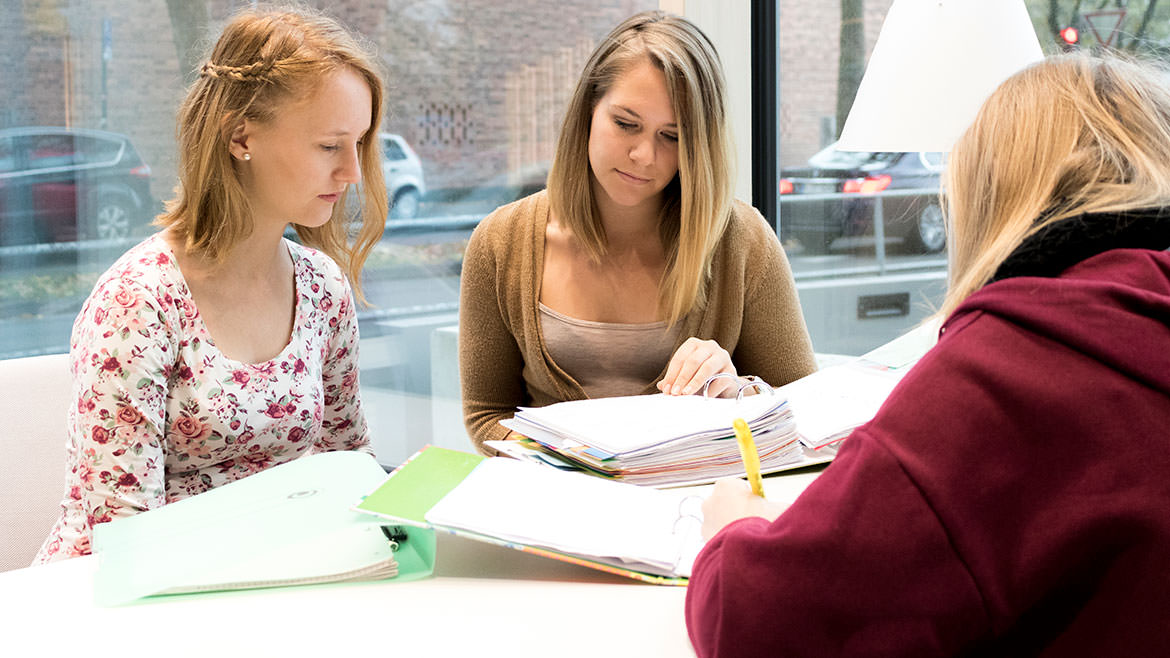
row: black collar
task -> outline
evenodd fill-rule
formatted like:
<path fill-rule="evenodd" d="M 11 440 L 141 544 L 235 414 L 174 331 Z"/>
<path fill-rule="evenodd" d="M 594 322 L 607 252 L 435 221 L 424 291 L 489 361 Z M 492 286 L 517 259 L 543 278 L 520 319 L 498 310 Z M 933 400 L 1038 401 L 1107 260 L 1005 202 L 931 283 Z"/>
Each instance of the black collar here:
<path fill-rule="evenodd" d="M 1083 214 L 1052 223 L 1030 236 L 1005 259 L 989 282 L 1022 276 L 1056 277 L 1073 265 L 1108 250 L 1123 248 L 1162 250 L 1170 248 L 1170 207 L 1129 210 L 1116 213 Z"/>

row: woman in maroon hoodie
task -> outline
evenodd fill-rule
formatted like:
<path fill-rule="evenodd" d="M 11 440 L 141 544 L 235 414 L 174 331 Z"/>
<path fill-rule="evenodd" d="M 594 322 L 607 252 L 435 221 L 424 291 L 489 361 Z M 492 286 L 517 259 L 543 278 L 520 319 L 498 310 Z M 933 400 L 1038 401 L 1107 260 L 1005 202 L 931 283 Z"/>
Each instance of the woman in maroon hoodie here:
<path fill-rule="evenodd" d="M 721 481 L 704 507 L 709 542 L 696 561 L 685 605 L 690 638 L 700 656 L 828 655 L 1170 655 L 1170 252 L 1170 77 L 1146 64 L 1067 54 L 1048 59 L 1010 78 L 993 94 L 952 152 L 948 176 L 951 272 L 939 342 L 904 378 L 875 418 L 847 439 L 837 459 L 788 510 L 751 495 L 742 480 Z"/>

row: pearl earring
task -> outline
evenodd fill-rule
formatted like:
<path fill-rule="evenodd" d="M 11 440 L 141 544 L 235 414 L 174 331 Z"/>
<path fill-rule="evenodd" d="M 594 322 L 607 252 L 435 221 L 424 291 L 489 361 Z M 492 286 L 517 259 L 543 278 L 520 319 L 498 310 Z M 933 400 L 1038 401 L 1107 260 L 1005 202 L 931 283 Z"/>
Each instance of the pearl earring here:
<path fill-rule="evenodd" d="M 242 158 L 246 161 L 250 161 L 251 159 L 251 154 L 249 153 L 244 153 Z"/>

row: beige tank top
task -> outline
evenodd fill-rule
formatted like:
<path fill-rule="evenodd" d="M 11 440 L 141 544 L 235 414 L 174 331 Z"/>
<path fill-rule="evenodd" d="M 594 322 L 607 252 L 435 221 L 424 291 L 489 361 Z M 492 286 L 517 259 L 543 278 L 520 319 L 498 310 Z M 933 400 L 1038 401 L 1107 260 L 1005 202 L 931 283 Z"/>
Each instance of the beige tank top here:
<path fill-rule="evenodd" d="M 582 320 L 563 315 L 541 303 L 539 307 L 544 342 L 554 362 L 580 384 L 590 398 L 608 397 L 639 394 L 654 381 L 669 362 L 681 327 L 681 322 L 669 329 L 665 321 L 635 324 L 607 323 Z"/>

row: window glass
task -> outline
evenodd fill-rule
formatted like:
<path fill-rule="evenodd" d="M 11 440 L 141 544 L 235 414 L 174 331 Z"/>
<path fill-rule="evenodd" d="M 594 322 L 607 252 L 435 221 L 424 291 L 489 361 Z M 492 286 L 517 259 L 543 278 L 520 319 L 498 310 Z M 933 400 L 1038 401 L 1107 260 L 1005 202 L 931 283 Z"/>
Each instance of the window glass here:
<path fill-rule="evenodd" d="M 850 0 L 838 3 L 790 1 L 780 1 L 780 23 L 786 27 L 779 34 L 780 97 L 779 120 L 780 186 L 779 234 L 791 264 L 815 351 L 823 355 L 860 355 L 893 339 L 929 315 L 945 290 L 946 269 L 944 221 L 938 198 L 943 160 L 918 153 L 837 151 L 835 144 L 855 90 L 848 81 L 858 82 L 892 0 Z"/>
<path fill-rule="evenodd" d="M 947 153 L 933 152 L 924 152 L 919 155 L 923 158 L 925 166 L 941 170 L 945 168 L 947 157 Z"/>
<path fill-rule="evenodd" d="M 383 139 L 383 153 L 386 160 L 393 161 L 402 160 L 406 158 L 406 156 L 403 150 L 396 140 L 389 138 Z"/>
<path fill-rule="evenodd" d="M 84 136 L 77 136 L 75 140 L 75 150 L 77 161 L 81 163 L 94 164 L 115 162 L 122 153 L 121 141 L 102 137 Z"/>
<path fill-rule="evenodd" d="M 543 188 L 563 110 L 586 58 L 600 38 L 629 14 L 658 7 L 658 0 L 469 2 L 359 0 L 345 3 L 313 3 L 361 33 L 376 49 L 387 72 L 386 112 L 382 122 L 387 192 L 393 202 L 385 236 L 368 258 L 363 284 L 371 306 L 359 310 L 362 393 L 379 460 L 396 465 L 427 442 L 469 450 L 459 407 L 455 342 L 462 255 L 474 225 L 495 208 Z M 250 3 L 245 0 L 138 1 L 29 0 L 0 7 L 0 88 L 6 91 L 0 110 L 0 359 L 68 351 L 71 324 L 98 276 L 124 251 L 156 230 L 151 223 L 176 185 L 175 113 L 203 51 L 233 11 Z"/>
<path fill-rule="evenodd" d="M 51 134 L 34 134 L 17 139 L 17 148 L 22 150 L 26 153 L 27 169 L 32 170 L 45 169 L 68 166 L 75 163 L 75 156 L 74 139 L 71 135 Z"/>
<path fill-rule="evenodd" d="M 384 137 L 386 182 L 392 203 L 385 236 L 368 259 L 363 285 L 372 305 L 360 310 L 362 389 L 380 460 L 396 464 L 426 442 L 467 449 L 459 404 L 455 345 L 461 263 L 470 231 L 492 209 L 543 188 L 563 110 L 586 58 L 602 35 L 631 13 L 660 6 L 659 0 L 516 0 L 512 2 L 423 0 L 409 3 L 357 0 L 317 4 L 360 31 L 377 49 L 388 73 Z M 96 279 L 122 252 L 155 230 L 151 223 L 176 185 L 175 111 L 203 51 L 227 17 L 247 0 L 139 0 L 28 0 L 0 4 L 0 178 L 0 359 L 67 351 L 71 324 Z M 844 154 L 831 149 L 851 97 L 839 71 L 861 70 L 892 0 L 777 0 L 783 30 L 779 35 L 780 237 L 791 263 L 815 347 L 819 353 L 860 354 L 897 336 L 928 314 L 945 287 L 946 247 L 938 198 L 946 154 Z M 1090 26 L 1096 6 L 1074 0 L 1025 0 L 1046 51 L 1109 44 L 1129 51 L 1165 53 L 1170 32 L 1170 3 L 1130 0 L 1116 34 Z M 729 67 L 728 80 L 750 90 L 750 67 Z M 1058 43 L 1060 30 L 1077 26 L 1078 44 Z M 676 12 L 705 1 L 660 3 Z"/>
<path fill-rule="evenodd" d="M 5 137 L 0 137 L 0 174 L 12 172 L 16 169 L 17 163 L 13 146 L 13 139 Z"/>
<path fill-rule="evenodd" d="M 808 158 L 808 165 L 820 169 L 853 169 L 878 168 L 887 165 L 898 158 L 899 153 L 838 151 L 833 144 Z"/>
<path fill-rule="evenodd" d="M 781 174 L 779 232 L 792 266 L 815 350 L 822 353 L 861 354 L 896 337 L 933 312 L 945 291 L 947 243 L 939 195 L 946 170 L 946 153 L 843 153 L 833 148 L 892 0 L 844 0 L 840 2 L 778 0 L 779 18 L 780 107 L 777 115 Z M 1170 35 L 1170 5 L 1153 0 L 1085 3 L 1075 0 L 1024 0 L 1045 53 L 1081 48 L 1093 50 L 1108 47 L 1145 56 L 1166 57 Z M 1064 36 L 1077 35 L 1071 44 Z"/>

